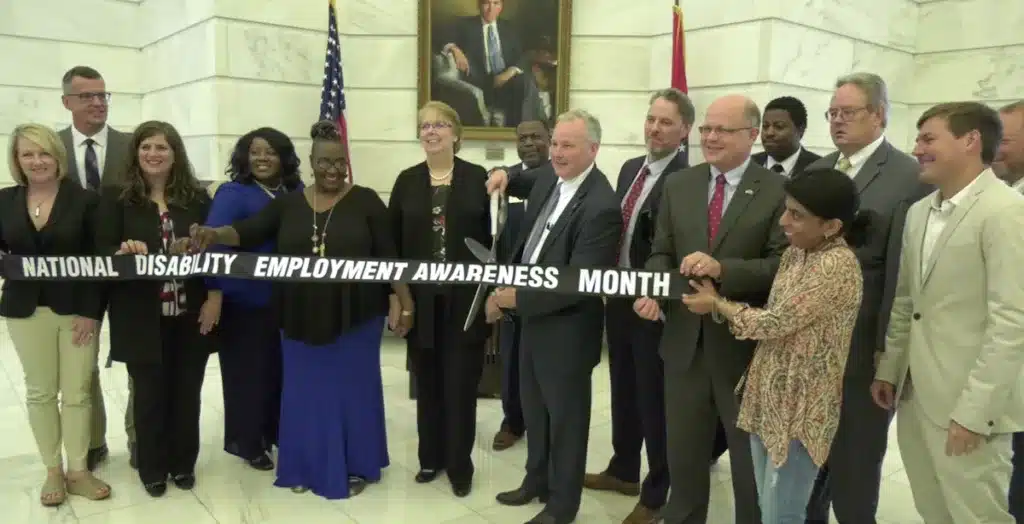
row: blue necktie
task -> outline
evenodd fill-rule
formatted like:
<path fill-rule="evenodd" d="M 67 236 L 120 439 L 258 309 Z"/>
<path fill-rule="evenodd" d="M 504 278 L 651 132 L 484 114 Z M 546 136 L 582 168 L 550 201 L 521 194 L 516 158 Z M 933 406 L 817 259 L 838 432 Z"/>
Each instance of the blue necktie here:
<path fill-rule="evenodd" d="M 486 34 L 487 32 L 488 62 L 491 74 L 497 75 L 505 71 L 506 67 L 501 53 L 495 26 L 493 25 L 487 25 Z"/>

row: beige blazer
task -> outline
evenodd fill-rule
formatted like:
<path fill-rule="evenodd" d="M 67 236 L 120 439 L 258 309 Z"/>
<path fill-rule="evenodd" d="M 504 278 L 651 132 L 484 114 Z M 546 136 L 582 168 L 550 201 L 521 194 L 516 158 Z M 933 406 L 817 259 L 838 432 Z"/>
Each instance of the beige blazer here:
<path fill-rule="evenodd" d="M 1024 255 L 1024 197 L 998 179 L 990 169 L 983 172 L 954 209 L 922 271 L 922 246 L 932 203 L 937 203 L 937 192 L 911 206 L 906 221 L 897 287 L 883 354 L 875 378 L 896 385 L 898 400 L 910 376 L 915 396 L 929 420 L 944 429 L 953 420 L 972 431 L 986 435 L 1024 430 Z"/>

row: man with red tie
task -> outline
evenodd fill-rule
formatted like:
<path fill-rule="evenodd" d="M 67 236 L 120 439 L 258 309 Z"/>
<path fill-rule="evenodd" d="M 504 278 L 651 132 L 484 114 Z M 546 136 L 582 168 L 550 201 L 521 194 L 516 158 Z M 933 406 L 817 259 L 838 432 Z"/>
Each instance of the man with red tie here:
<path fill-rule="evenodd" d="M 645 524 L 651 522 L 667 499 L 669 480 L 666 452 L 664 386 L 662 362 L 657 352 L 662 330 L 662 322 L 642 319 L 633 311 L 633 298 L 608 298 L 605 311 L 611 387 L 613 454 L 606 469 L 601 473 L 585 475 L 584 486 L 589 489 L 611 491 L 630 496 L 640 495 L 640 500 L 623 524 Z M 687 95 L 677 89 L 664 89 L 652 95 L 644 126 L 647 154 L 625 162 L 619 174 L 616 192 L 621 203 L 623 226 L 617 265 L 623 268 L 643 268 L 651 249 L 658 206 L 666 180 L 689 166 L 680 148 L 690 131 L 695 117 L 695 109 Z M 641 487 L 640 476 L 642 447 L 645 443 L 649 471 Z"/>
<path fill-rule="evenodd" d="M 706 162 L 675 174 L 666 181 L 656 223 L 653 247 L 645 268 L 658 271 L 677 271 L 696 279 L 710 279 L 727 299 L 760 307 L 766 302 L 781 254 L 788 244 L 778 223 L 784 209 L 784 177 L 749 160 L 761 123 L 761 111 L 751 99 L 733 94 L 712 102 L 699 129 L 702 151 Z M 750 437 L 735 426 L 739 406 L 734 390 L 752 358 L 755 342 L 737 340 L 726 325 L 688 310 L 679 299 L 655 300 L 641 297 L 633 304 L 638 315 L 653 322 L 665 315 L 659 352 L 664 362 L 667 448 L 672 493 L 660 516 L 665 524 L 704 524 L 707 520 L 710 495 L 710 470 L 714 435 L 719 419 L 724 423 L 730 456 L 736 524 L 761 524 L 750 449 Z"/>

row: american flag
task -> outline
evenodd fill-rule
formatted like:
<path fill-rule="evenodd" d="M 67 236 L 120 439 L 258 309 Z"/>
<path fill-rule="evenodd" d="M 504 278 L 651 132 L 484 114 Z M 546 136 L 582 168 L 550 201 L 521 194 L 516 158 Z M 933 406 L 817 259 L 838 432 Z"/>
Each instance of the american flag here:
<path fill-rule="evenodd" d="M 348 176 L 350 183 L 353 179 L 351 156 L 349 150 L 347 123 L 345 114 L 346 106 L 340 47 L 335 4 L 335 0 L 329 0 L 328 34 L 319 119 L 332 121 L 336 123 L 344 146 L 348 167 Z"/>

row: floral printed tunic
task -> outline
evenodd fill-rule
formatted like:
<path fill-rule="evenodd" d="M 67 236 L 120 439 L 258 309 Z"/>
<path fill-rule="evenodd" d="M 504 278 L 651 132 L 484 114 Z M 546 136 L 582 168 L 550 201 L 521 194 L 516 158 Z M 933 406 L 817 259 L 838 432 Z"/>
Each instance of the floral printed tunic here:
<path fill-rule="evenodd" d="M 836 239 L 811 252 L 791 246 L 784 253 L 765 309 L 744 307 L 731 321 L 731 330 L 738 338 L 759 340 L 751 365 L 737 387 L 743 396 L 736 426 L 761 438 L 777 468 L 786 461 L 789 445 L 795 438 L 807 449 L 815 464 L 821 467 L 828 455 L 839 422 L 844 372 L 853 331 L 862 297 L 862 273 L 855 255 L 843 239 Z"/>

